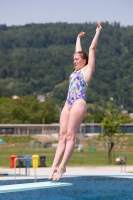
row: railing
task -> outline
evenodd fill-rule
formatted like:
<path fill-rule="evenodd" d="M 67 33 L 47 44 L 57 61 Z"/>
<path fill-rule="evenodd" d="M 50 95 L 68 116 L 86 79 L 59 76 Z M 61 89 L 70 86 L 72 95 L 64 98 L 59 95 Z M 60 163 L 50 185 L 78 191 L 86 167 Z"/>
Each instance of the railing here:
<path fill-rule="evenodd" d="M 23 158 L 19 157 L 21 158 L 15 158 L 14 163 L 15 168 L 14 179 L 14 183 L 16 183 L 16 162 L 17 160 L 24 161 L 25 161 L 25 162 L 30 160 L 33 159 L 34 166 L 33 164 L 35 171 L 35 177 L 34 182 L 36 182 L 36 158 L 35 158 L 21 157 Z M 27 168 L 28 168 L 25 163 L 25 171 L 27 176 Z M 20 172 L 20 166 L 19 168 L 19 174 Z"/>
<path fill-rule="evenodd" d="M 121 165 L 121 174 L 123 170 L 124 170 L 124 172 L 126 172 L 126 157 L 123 156 L 120 158 L 120 165 Z M 123 168 L 124 168 L 124 169 Z"/>

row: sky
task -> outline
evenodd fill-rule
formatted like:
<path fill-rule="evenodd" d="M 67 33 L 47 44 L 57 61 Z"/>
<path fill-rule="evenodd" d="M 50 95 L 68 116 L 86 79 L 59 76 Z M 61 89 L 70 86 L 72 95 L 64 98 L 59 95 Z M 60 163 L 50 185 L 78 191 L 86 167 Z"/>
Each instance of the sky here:
<path fill-rule="evenodd" d="M 51 23 L 62 22 L 72 23 L 99 22 L 107 22 L 111 23 L 115 22 L 119 22 L 121 26 L 133 26 L 133 0 L 0 0 L 0 24 L 6 24 L 7 26 L 18 25 L 23 25 L 33 23 L 46 23 L 53 22 Z"/>

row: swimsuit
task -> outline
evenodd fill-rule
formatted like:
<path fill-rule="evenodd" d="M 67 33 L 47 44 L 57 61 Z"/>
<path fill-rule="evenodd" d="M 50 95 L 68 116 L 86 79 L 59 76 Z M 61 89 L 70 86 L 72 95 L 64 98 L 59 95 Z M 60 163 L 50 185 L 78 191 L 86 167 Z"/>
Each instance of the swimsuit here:
<path fill-rule="evenodd" d="M 75 101 L 79 99 L 84 99 L 82 100 L 86 101 L 86 93 L 87 83 L 84 79 L 84 76 L 82 72 L 81 71 L 80 69 L 79 71 L 75 71 L 70 75 L 69 82 L 69 86 L 67 98 L 67 105 L 69 110 L 71 109 Z"/>

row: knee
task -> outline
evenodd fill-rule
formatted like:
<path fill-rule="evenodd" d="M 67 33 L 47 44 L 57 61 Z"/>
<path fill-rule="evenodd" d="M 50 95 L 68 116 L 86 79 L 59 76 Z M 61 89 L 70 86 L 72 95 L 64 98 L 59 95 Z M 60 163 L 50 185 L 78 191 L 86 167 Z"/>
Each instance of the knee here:
<path fill-rule="evenodd" d="M 68 140 L 66 141 L 72 140 L 70 141 L 75 141 L 75 134 L 71 132 L 67 133 L 66 139 Z"/>
<path fill-rule="evenodd" d="M 66 141 L 66 136 L 67 138 L 66 133 L 67 132 L 61 132 L 59 136 L 59 141 L 67 142 Z"/>

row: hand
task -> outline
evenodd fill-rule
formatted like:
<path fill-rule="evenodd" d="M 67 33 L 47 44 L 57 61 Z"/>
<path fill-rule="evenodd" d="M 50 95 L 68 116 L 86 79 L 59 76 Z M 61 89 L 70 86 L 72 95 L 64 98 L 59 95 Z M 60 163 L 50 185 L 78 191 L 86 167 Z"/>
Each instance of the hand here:
<path fill-rule="evenodd" d="M 100 23 L 97 23 L 96 33 L 97 31 L 101 31 L 102 27 L 101 27 Z"/>
<path fill-rule="evenodd" d="M 79 37 L 81 38 L 82 37 L 85 35 L 85 31 L 84 33 L 83 31 L 79 33 L 78 36 Z"/>

